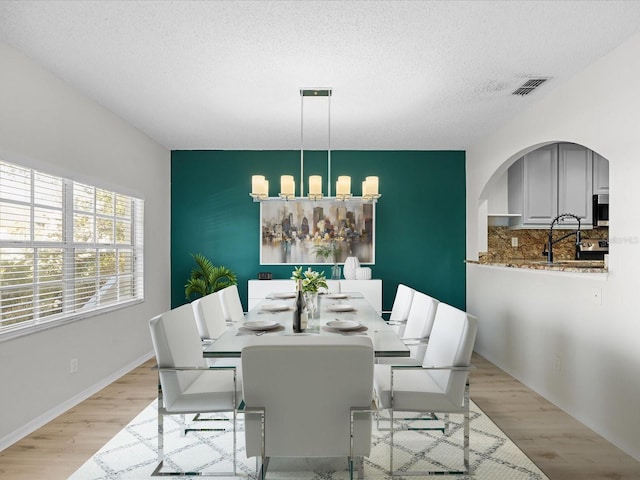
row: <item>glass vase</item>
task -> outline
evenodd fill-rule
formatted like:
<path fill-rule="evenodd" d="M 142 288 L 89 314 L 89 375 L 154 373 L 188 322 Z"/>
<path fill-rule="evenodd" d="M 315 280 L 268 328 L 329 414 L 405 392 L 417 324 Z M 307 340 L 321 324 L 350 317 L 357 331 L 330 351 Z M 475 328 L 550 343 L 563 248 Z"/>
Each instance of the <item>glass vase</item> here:
<path fill-rule="evenodd" d="M 318 299 L 318 292 L 304 292 L 304 296 L 307 309 L 308 317 L 310 319 L 319 318 Z"/>
<path fill-rule="evenodd" d="M 336 280 L 340 280 L 341 278 L 341 269 L 340 265 L 336 264 L 334 264 L 331 269 L 331 279 Z"/>

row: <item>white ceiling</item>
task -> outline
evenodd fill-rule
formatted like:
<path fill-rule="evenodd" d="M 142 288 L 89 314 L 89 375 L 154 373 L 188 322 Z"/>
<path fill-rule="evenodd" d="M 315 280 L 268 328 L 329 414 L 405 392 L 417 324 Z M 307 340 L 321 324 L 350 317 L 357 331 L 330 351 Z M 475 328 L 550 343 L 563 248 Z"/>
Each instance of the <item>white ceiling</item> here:
<path fill-rule="evenodd" d="M 169 149 L 300 149 L 300 87 L 331 87 L 331 149 L 399 149 L 418 150 L 447 149 L 464 150 L 640 30 L 640 1 L 281 1 L 0 1 L 0 40 L 12 45 Z M 304 148 L 327 148 L 327 99 L 309 98 L 304 103 Z M 527 97 L 510 95 L 514 89 L 535 75 L 553 79 Z"/>

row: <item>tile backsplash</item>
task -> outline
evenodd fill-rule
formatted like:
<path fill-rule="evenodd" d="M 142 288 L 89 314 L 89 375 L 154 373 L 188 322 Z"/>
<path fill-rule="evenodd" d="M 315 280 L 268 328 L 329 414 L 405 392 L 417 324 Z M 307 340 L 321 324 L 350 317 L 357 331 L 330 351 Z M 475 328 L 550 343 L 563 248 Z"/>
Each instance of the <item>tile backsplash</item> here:
<path fill-rule="evenodd" d="M 545 258 L 542 254 L 548 239 L 548 229 L 512 229 L 508 227 L 490 226 L 488 230 L 488 251 L 479 253 L 480 263 L 499 263 L 512 260 L 544 260 Z M 555 260 L 571 260 L 575 258 L 575 236 L 571 236 L 553 245 L 553 252 Z M 581 231 L 583 240 L 608 239 L 608 229 L 604 228 Z M 554 230 L 554 235 L 556 239 L 569 232 L 569 230 Z M 518 247 L 512 247 L 512 238 L 517 238 Z"/>

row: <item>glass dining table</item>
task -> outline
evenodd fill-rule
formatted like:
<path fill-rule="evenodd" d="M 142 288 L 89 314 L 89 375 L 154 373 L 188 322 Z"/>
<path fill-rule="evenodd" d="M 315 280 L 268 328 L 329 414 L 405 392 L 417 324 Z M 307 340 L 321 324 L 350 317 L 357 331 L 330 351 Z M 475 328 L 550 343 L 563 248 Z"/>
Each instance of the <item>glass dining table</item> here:
<path fill-rule="evenodd" d="M 410 351 L 397 334 L 360 293 L 349 293 L 318 295 L 316 315 L 309 315 L 307 327 L 302 333 L 293 333 L 293 316 L 295 295 L 290 293 L 280 294 L 273 293 L 246 314 L 244 321 L 234 323 L 219 337 L 204 349 L 203 354 L 204 358 L 239 358 L 243 348 L 251 337 L 266 335 L 361 335 L 368 336 L 372 341 L 376 357 L 410 357 Z"/>

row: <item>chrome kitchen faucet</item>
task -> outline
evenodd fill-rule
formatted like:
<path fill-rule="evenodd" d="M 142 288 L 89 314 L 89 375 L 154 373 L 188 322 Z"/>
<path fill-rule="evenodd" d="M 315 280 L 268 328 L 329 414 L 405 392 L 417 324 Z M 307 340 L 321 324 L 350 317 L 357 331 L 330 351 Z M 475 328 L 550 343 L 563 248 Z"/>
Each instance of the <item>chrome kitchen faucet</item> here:
<path fill-rule="evenodd" d="M 576 235 L 576 253 L 578 250 L 578 248 L 581 243 L 581 220 L 577 215 L 569 213 L 563 213 L 554 218 L 550 225 L 548 236 L 547 251 L 542 251 L 544 256 L 546 253 L 548 263 L 553 263 L 553 245 L 566 238 L 572 235 Z M 553 227 L 561 218 L 571 217 L 576 219 L 578 223 L 578 227 L 576 231 L 570 232 L 555 240 L 553 240 Z"/>

